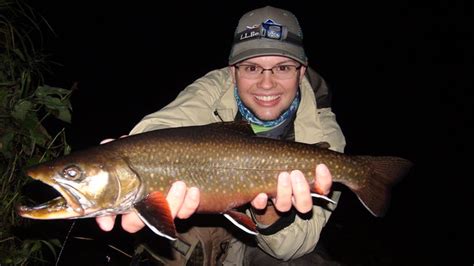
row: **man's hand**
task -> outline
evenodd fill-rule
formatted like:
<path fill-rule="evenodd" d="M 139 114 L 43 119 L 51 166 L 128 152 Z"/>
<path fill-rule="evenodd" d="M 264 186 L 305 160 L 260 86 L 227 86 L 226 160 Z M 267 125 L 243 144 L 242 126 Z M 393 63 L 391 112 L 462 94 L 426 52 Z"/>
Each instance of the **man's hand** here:
<path fill-rule="evenodd" d="M 307 213 L 312 209 L 313 205 L 310 188 L 302 172 L 297 170 L 290 173 L 286 172 L 279 173 L 278 180 L 277 194 L 273 201 L 274 208 L 267 208 L 268 202 L 268 196 L 264 193 L 259 194 L 251 203 L 254 208 L 258 211 L 256 218 L 260 223 L 269 225 L 276 221 L 279 217 L 278 212 L 288 212 L 293 205 L 300 213 Z M 322 192 L 325 195 L 329 194 L 332 184 L 332 177 L 328 169 L 325 165 L 321 164 L 316 167 L 315 186 L 317 190 Z"/>
<path fill-rule="evenodd" d="M 181 219 L 189 218 L 196 210 L 199 204 L 200 196 L 199 191 L 196 187 L 187 188 L 184 182 L 178 181 L 171 186 L 166 198 L 170 207 L 171 213 L 173 218 L 177 217 Z M 130 212 L 122 215 L 122 226 L 124 230 L 130 233 L 135 233 L 144 227 L 144 224 L 135 212 Z M 109 216 L 105 216 L 97 217 L 96 220 L 102 230 L 109 231 L 113 229 L 116 217 L 114 214 Z"/>

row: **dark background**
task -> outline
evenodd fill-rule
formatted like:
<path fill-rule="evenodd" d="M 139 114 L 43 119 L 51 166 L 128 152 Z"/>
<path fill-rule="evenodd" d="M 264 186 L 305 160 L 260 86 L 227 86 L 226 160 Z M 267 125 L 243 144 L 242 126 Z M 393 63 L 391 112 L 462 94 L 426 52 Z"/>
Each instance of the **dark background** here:
<path fill-rule="evenodd" d="M 268 4 L 288 9 L 298 17 L 304 33 L 305 46 L 311 65 L 324 77 L 333 91 L 333 109 L 347 139 L 346 153 L 352 154 L 397 155 L 411 160 L 416 164 L 411 173 L 394 188 L 391 208 L 385 218 L 372 218 L 350 192 L 345 194 L 321 238 L 333 259 L 352 265 L 472 265 L 472 255 L 467 256 L 468 247 L 466 240 L 472 238 L 468 216 L 472 211 L 472 193 L 469 188 L 471 175 L 466 164 L 472 115 L 472 81 L 472 1 L 432 1 L 423 4 L 415 1 L 381 1 L 377 4 L 345 3 L 338 1 L 222 1 L 218 3 L 199 2 L 148 2 L 120 3 L 109 1 L 32 1 L 55 30 L 56 36 L 50 34 L 44 47 L 62 67 L 55 67 L 54 75 L 48 78 L 46 84 L 68 88 L 78 81 L 78 89 L 72 96 L 73 120 L 67 131 L 69 141 L 74 150 L 96 145 L 105 138 L 115 138 L 127 133 L 144 116 L 159 109 L 176 97 L 180 90 L 209 71 L 226 65 L 234 29 L 243 12 Z M 129 252 L 133 247 L 133 237 L 117 226 L 112 233 L 102 233 L 91 219 L 77 221 L 66 244 L 59 264 L 127 265 L 131 260 L 107 245 L 113 245 Z M 64 239 L 72 222 L 46 221 L 59 238 Z M 85 236 L 95 240 L 80 240 L 71 236 Z"/>

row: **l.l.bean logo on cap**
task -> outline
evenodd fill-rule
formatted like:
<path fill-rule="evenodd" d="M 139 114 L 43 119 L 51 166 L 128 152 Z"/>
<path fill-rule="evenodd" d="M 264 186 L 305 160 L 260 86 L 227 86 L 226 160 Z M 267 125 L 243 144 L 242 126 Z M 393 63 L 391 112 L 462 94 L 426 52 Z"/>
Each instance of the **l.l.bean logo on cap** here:
<path fill-rule="evenodd" d="M 260 25 L 256 24 L 252 26 L 246 26 L 246 28 L 250 30 L 250 29 L 254 29 L 260 27 L 258 26 Z"/>

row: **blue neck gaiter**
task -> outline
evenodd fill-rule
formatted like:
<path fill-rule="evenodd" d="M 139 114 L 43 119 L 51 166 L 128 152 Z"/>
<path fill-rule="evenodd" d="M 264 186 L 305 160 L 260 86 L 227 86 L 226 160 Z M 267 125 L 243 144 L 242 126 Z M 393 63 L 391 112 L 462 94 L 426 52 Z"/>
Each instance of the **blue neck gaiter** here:
<path fill-rule="evenodd" d="M 272 128 L 277 126 L 283 123 L 287 119 L 291 117 L 297 109 L 299 105 L 300 99 L 299 90 L 298 90 L 295 98 L 289 108 L 283 113 L 277 119 L 268 121 L 261 120 L 254 115 L 253 112 L 248 109 L 242 102 L 239 96 L 237 90 L 236 86 L 234 90 L 234 95 L 236 100 L 239 111 L 244 119 L 255 125 Z"/>

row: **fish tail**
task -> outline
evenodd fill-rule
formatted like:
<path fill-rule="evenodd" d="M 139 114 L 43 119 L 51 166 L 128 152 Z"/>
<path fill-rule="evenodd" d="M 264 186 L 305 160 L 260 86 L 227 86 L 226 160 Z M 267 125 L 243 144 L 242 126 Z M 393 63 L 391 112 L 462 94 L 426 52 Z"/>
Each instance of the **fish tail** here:
<path fill-rule="evenodd" d="M 389 206 L 391 195 L 391 187 L 401 180 L 406 175 L 413 164 L 409 161 L 400 157 L 382 156 L 356 156 L 360 159 L 368 163 L 371 169 L 370 175 L 367 179 L 365 184 L 359 187 L 354 188 L 348 184 L 358 197 L 364 206 L 375 216 L 379 217 L 384 216 Z"/>

